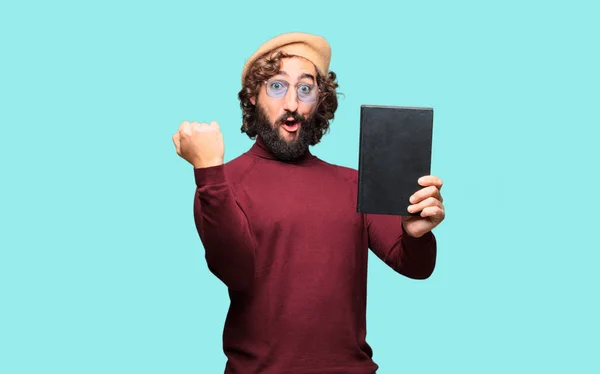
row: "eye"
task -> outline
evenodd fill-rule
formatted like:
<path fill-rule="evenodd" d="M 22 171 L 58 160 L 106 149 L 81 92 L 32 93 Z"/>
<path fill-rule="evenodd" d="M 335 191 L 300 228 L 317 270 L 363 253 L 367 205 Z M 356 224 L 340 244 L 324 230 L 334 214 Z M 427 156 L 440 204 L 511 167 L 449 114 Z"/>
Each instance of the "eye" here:
<path fill-rule="evenodd" d="M 277 81 L 275 81 L 270 84 L 270 88 L 276 91 L 283 89 L 284 89 L 285 86 L 281 82 Z"/>
<path fill-rule="evenodd" d="M 300 85 L 299 88 L 300 92 L 305 93 L 310 93 L 312 89 L 312 86 L 304 84 L 302 85 Z"/>

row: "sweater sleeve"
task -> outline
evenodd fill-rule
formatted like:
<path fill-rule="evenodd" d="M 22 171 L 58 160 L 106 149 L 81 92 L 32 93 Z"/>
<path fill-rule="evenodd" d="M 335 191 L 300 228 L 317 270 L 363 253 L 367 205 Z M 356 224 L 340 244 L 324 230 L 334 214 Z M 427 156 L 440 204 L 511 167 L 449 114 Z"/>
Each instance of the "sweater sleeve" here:
<path fill-rule="evenodd" d="M 429 232 L 419 238 L 412 237 L 403 230 L 401 216 L 366 214 L 366 220 L 368 235 L 369 247 L 377 256 L 398 273 L 413 279 L 427 279 L 433 272 L 435 267 L 437 252 L 437 246 L 435 237 L 433 233 Z"/>
<path fill-rule="evenodd" d="M 231 290 L 240 290 L 250 286 L 254 278 L 254 264 L 255 246 L 246 215 L 237 201 L 230 184 L 227 180 L 223 165 L 213 167 L 194 169 L 196 188 L 194 199 L 194 217 L 196 228 L 205 250 L 205 256 L 209 270 Z"/>

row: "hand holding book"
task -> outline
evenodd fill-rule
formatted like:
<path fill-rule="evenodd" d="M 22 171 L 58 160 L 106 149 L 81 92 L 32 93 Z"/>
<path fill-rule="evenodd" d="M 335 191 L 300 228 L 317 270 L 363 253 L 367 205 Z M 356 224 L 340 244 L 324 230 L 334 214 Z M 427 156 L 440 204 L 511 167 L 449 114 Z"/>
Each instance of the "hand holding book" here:
<path fill-rule="evenodd" d="M 418 183 L 423 187 L 411 196 L 409 200 L 411 204 L 407 209 L 409 213 L 421 212 L 419 216 L 402 216 L 402 222 L 405 232 L 414 237 L 419 237 L 430 231 L 442 222 L 445 217 L 445 211 L 443 203 L 443 198 L 441 194 L 441 189 L 443 185 L 443 181 L 438 177 L 430 175 L 419 178 Z"/>

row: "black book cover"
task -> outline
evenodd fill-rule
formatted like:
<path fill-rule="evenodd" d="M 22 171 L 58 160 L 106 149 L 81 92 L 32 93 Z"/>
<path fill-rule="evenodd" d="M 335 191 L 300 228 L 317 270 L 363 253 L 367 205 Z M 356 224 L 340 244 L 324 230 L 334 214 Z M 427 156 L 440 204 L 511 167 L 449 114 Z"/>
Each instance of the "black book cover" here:
<path fill-rule="evenodd" d="M 431 164 L 433 120 L 433 108 L 427 108 L 390 106 L 362 105 L 360 115 L 360 128 L 357 212 L 362 213 L 399 215 L 403 216 L 418 215 L 407 211 L 410 196 L 423 187 L 417 182 L 420 177 L 430 174 Z"/>

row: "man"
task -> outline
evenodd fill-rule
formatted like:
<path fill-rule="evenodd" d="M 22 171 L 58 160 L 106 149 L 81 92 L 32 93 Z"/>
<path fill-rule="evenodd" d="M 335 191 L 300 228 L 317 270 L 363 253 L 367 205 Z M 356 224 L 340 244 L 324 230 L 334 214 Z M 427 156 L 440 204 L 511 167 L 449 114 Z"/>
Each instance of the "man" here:
<path fill-rule="evenodd" d="M 223 342 L 227 359 L 225 373 L 318 373 L 373 374 L 379 367 L 372 359 L 372 351 L 365 339 L 367 261 L 369 248 L 382 260 L 400 274 L 415 279 L 425 279 L 433 273 L 436 257 L 436 241 L 431 230 L 444 219 L 440 178 L 425 175 L 419 182 L 422 187 L 411 199 L 411 212 L 421 211 L 420 217 L 360 214 L 356 212 L 357 190 L 357 170 L 329 164 L 311 154 L 308 147 L 318 143 L 327 129 L 337 107 L 335 73 L 329 71 L 330 47 L 322 37 L 300 33 L 281 34 L 262 45 L 245 64 L 242 74 L 242 89 L 239 93 L 243 115 L 242 131 L 257 141 L 247 152 L 224 164 L 224 141 L 217 123 L 183 122 L 173 138 L 177 153 L 194 167 L 196 190 L 194 197 L 194 217 L 210 271 L 228 286 L 231 303 L 225 324 Z"/>

